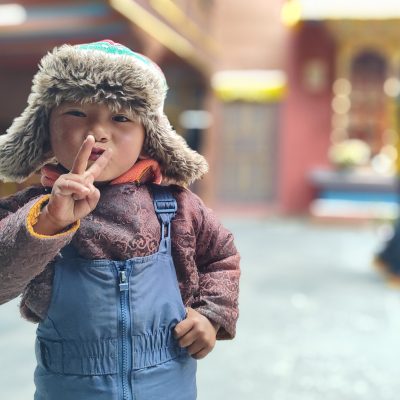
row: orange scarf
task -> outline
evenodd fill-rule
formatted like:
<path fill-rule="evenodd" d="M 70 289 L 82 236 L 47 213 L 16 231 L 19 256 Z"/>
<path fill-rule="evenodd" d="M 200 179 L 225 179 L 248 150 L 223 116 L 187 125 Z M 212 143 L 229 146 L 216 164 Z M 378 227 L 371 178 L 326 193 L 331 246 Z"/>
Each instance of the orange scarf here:
<path fill-rule="evenodd" d="M 150 182 L 160 184 L 162 180 L 162 176 L 158 162 L 154 160 L 150 159 L 145 159 L 137 162 L 126 172 L 120 176 L 116 178 L 110 182 L 111 185 L 118 184 L 133 182 L 138 183 L 145 183 Z"/>
<path fill-rule="evenodd" d="M 120 176 L 110 182 L 111 185 L 133 182 L 138 183 L 153 183 L 160 184 L 162 180 L 162 176 L 158 162 L 151 159 L 144 159 L 136 162 L 130 169 Z M 59 176 L 64 173 L 60 168 L 54 165 L 48 164 L 41 169 L 41 182 L 44 187 L 52 187 L 54 183 Z"/>

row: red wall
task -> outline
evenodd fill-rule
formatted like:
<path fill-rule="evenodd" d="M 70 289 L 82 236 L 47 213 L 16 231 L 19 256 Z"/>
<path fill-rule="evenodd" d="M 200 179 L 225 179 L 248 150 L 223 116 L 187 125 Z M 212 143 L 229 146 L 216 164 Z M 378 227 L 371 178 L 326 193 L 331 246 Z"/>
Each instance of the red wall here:
<path fill-rule="evenodd" d="M 287 74 L 289 91 L 282 110 L 282 128 L 280 138 L 280 204 L 284 213 L 293 213 L 307 211 L 308 206 L 313 197 L 313 189 L 308 179 L 308 175 L 311 169 L 318 166 L 325 166 L 329 164 L 327 157 L 331 124 L 331 90 L 334 73 L 334 57 L 335 49 L 333 40 L 320 23 L 307 23 L 295 29 L 290 36 L 288 45 Z M 318 91 L 309 90 L 304 83 L 304 66 L 312 59 L 324 60 L 327 68 L 326 81 L 324 86 Z"/>

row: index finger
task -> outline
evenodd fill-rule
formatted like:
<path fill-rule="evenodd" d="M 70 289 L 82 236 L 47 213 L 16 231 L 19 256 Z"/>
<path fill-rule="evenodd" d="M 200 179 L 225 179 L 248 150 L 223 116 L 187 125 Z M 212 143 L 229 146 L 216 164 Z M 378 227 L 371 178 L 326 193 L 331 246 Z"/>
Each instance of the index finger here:
<path fill-rule="evenodd" d="M 90 134 L 84 141 L 81 146 L 74 160 L 73 167 L 72 165 L 71 173 L 82 175 L 86 170 L 91 152 L 93 147 L 95 143 L 95 138 Z"/>

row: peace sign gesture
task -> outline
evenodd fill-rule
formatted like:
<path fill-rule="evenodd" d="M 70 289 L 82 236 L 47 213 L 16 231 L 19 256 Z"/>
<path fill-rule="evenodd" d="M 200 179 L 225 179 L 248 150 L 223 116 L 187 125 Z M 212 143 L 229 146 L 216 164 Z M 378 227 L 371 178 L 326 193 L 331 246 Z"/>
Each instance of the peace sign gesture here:
<path fill-rule="evenodd" d="M 107 165 L 111 157 L 111 150 L 107 149 L 89 168 L 87 168 L 90 155 L 95 144 L 95 140 L 93 136 L 89 135 L 82 144 L 75 158 L 71 171 L 65 175 L 60 175 L 54 183 L 48 204 L 43 209 L 34 228 L 37 233 L 51 235 L 61 231 L 78 220 L 89 214 L 96 206 L 100 197 L 100 191 L 92 184 Z"/>

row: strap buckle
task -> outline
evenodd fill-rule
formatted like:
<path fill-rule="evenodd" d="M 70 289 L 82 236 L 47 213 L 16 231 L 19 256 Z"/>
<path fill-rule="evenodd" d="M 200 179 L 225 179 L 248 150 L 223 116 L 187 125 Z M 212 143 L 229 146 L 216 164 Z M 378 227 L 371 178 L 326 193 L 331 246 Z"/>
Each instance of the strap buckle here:
<path fill-rule="evenodd" d="M 154 200 L 154 207 L 156 212 L 161 214 L 170 213 L 176 213 L 177 209 L 177 202 L 174 200 Z"/>

